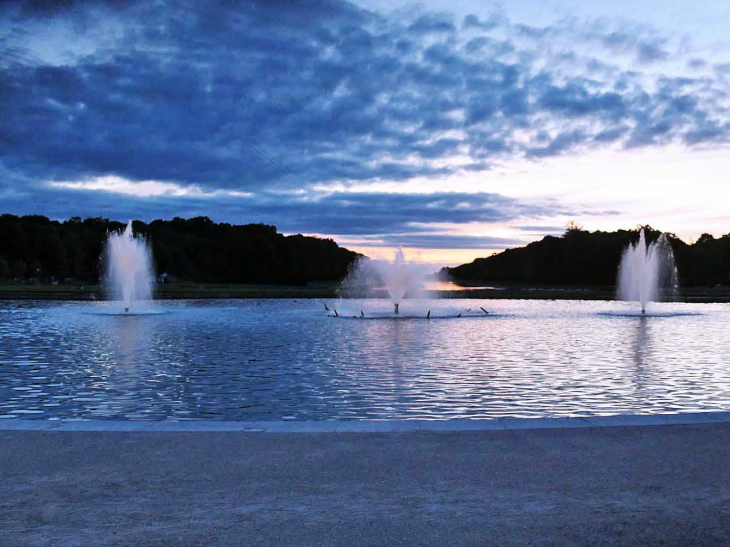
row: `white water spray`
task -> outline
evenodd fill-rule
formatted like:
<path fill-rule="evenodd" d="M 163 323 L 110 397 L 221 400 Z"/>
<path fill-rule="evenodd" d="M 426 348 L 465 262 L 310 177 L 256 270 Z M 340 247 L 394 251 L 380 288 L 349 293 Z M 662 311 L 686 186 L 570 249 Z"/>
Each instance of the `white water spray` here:
<path fill-rule="evenodd" d="M 373 289 L 385 289 L 388 293 L 394 308 L 394 313 L 399 314 L 401 302 L 407 297 L 416 298 L 421 295 L 428 270 L 425 266 L 407 261 L 401 249 L 396 251 L 393 262 L 388 261 L 361 259 L 354 264 L 343 284 L 344 291 L 351 295 L 358 294 L 365 296 L 369 295 Z"/>
<path fill-rule="evenodd" d="M 399 248 L 396 252 L 393 262 L 376 262 L 375 267 L 381 278 L 395 306 L 396 313 L 401 302 L 409 291 L 418 291 L 422 288 L 423 282 L 422 268 L 416 266 L 407 262 L 402 251 Z"/>
<path fill-rule="evenodd" d="M 122 300 L 125 312 L 130 312 L 135 302 L 152 300 L 152 288 L 154 277 L 152 264 L 151 251 L 148 244 L 144 238 L 140 236 L 134 237 L 131 219 L 123 232 L 111 233 L 108 238 L 106 249 L 106 263 L 105 284 L 113 300 Z"/>
<path fill-rule="evenodd" d="M 671 247 L 665 235 L 661 234 L 653 243 L 647 245 L 644 229 L 641 229 L 638 242 L 627 247 L 623 254 L 619 269 L 618 290 L 618 297 L 622 300 L 639 302 L 642 314 L 646 313 L 649 302 L 660 300 L 660 288 L 673 292 L 677 289 L 677 272 Z"/>

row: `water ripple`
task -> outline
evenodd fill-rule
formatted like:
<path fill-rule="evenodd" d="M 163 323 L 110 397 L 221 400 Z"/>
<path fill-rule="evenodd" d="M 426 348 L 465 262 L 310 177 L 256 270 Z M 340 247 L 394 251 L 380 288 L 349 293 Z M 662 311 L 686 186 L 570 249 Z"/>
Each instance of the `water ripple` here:
<path fill-rule="evenodd" d="M 448 300 L 425 303 L 406 303 L 420 315 L 431 308 L 434 318 L 464 313 L 461 318 L 445 321 L 373 319 L 389 311 L 385 301 L 344 301 L 337 304 L 347 319 L 327 317 L 320 301 L 253 300 L 249 301 L 188 301 L 157 304 L 158 315 L 118 316 L 105 303 L 0 302 L 0 418 L 175 419 L 261 420 L 382 419 L 424 419 L 568 416 L 730 410 L 730 339 L 730 306 L 723 304 L 665 304 L 654 306 L 654 317 L 638 317 L 628 304 L 613 302 L 505 301 Z M 466 308 L 486 307 L 491 315 L 468 315 Z M 369 320 L 352 320 L 362 308 Z"/>

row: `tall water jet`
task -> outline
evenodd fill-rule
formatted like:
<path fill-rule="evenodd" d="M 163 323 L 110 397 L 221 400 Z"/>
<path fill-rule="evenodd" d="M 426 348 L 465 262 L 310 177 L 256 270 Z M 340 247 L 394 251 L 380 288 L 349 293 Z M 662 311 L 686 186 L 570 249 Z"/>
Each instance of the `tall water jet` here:
<path fill-rule="evenodd" d="M 407 293 L 420 290 L 422 286 L 423 278 L 418 267 L 407 262 L 401 249 L 397 249 L 393 262 L 376 262 L 375 267 L 383 282 L 387 290 L 394 305 L 394 313 L 398 314 L 400 304 Z"/>
<path fill-rule="evenodd" d="M 343 291 L 349 295 L 369 296 L 373 289 L 383 289 L 387 291 L 393 306 L 394 313 L 399 315 L 401 302 L 408 296 L 412 298 L 419 296 L 423 288 L 423 284 L 428 272 L 426 266 L 407 261 L 402 250 L 398 249 L 395 254 L 393 261 L 362 259 L 355 263 L 348 274 L 342 285 Z"/>
<path fill-rule="evenodd" d="M 106 260 L 105 285 L 114 300 L 122 300 L 125 312 L 129 312 L 132 308 L 134 302 L 139 301 L 151 300 L 153 283 L 154 279 L 150 247 L 144 237 L 133 235 L 132 222 L 130 219 L 124 231 L 111 233 L 108 238 L 105 252 Z"/>
<path fill-rule="evenodd" d="M 664 289 L 673 293 L 677 287 L 677 272 L 671 247 L 665 235 L 661 234 L 654 242 L 647 244 L 644 228 L 640 232 L 638 242 L 628 245 L 623 254 L 619 269 L 618 290 L 618 297 L 622 300 L 639 302 L 642 314 L 645 314 L 649 303 L 660 299 L 660 290 Z"/>

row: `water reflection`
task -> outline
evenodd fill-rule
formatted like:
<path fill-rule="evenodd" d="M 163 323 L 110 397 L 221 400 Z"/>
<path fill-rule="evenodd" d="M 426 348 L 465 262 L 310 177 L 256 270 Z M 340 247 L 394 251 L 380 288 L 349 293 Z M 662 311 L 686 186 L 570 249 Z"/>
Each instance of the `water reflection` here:
<path fill-rule="evenodd" d="M 0 303 L 0 417 L 152 419 L 271 419 L 408 418 L 441 419 L 459 417 L 558 416 L 730 409 L 730 370 L 725 364 L 730 342 L 725 335 L 730 324 L 727 305 L 662 304 L 662 317 L 619 316 L 620 302 L 472 301 L 447 300 L 429 303 L 435 314 L 447 314 L 484 305 L 491 316 L 445 320 L 367 320 L 326 318 L 320 301 L 252 301 L 176 302 L 160 304 L 165 316 L 89 316 L 91 304 Z M 355 309 L 378 306 L 372 302 L 348 302 Z"/>
<path fill-rule="evenodd" d="M 116 353 L 118 364 L 132 366 L 137 363 L 138 355 L 142 355 L 148 353 L 149 347 L 149 330 L 147 325 L 142 325 L 144 318 L 133 316 L 128 317 L 120 316 L 116 318 L 116 325 L 110 331 L 116 335 L 117 349 Z"/>
<path fill-rule="evenodd" d="M 648 379 L 649 369 L 649 364 L 651 357 L 651 352 L 650 319 L 644 316 L 640 316 L 636 318 L 635 334 L 632 345 L 635 369 L 634 369 L 636 389 L 639 394 L 643 392 Z"/>
<path fill-rule="evenodd" d="M 650 320 L 645 316 L 637 317 L 636 324 L 635 334 L 632 346 L 633 348 L 634 360 L 637 372 L 645 367 L 647 359 L 649 358 L 651 350 L 651 343 L 649 327 Z"/>

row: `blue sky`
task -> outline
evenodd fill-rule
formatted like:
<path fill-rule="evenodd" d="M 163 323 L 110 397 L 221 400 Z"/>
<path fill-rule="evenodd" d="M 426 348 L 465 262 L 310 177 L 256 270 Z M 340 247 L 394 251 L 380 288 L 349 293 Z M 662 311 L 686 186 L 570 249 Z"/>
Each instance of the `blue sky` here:
<path fill-rule="evenodd" d="M 0 13 L 0 213 L 101 216 L 119 219 L 206 215 L 219 222 L 269 222 L 285 232 L 323 235 L 371 256 L 389 255 L 399 245 L 414 259 L 441 264 L 455 264 L 562 231 L 570 219 L 590 229 L 618 229 L 648 223 L 690 240 L 703 232 L 730 233 L 730 217 L 727 213 L 730 127 L 730 39 L 725 34 L 730 8 L 722 2 L 436 1 L 417 3 L 374 0 L 288 2 L 65 2 L 4 2 Z"/>

